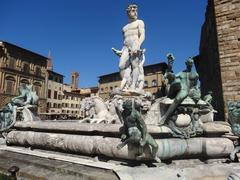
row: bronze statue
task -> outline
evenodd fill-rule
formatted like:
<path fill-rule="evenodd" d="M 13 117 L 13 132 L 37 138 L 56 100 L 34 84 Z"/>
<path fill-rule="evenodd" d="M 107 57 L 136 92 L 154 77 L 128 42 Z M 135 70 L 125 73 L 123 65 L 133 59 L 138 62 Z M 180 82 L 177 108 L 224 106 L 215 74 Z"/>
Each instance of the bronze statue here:
<path fill-rule="evenodd" d="M 158 162 L 162 162 L 161 161 L 157 156 L 158 145 L 151 135 L 147 132 L 147 128 L 145 123 L 139 111 L 140 107 L 135 103 L 134 99 L 132 99 L 124 101 L 123 106 L 122 118 L 124 122 L 123 126 L 120 130 L 122 134 L 121 138 L 123 142 L 116 147 L 120 149 L 129 143 L 136 144 L 139 148 L 139 153 L 136 158 L 139 159 L 143 156 L 143 149 L 145 145 L 147 145 L 151 146 L 152 150 L 151 154 L 152 158 Z"/>
<path fill-rule="evenodd" d="M 35 91 L 32 91 L 32 85 L 30 85 L 22 84 L 19 88 L 19 93 L 20 95 L 11 99 L 9 103 L 8 103 L 1 109 L 0 110 L 0 131 L 2 132 L 7 130 L 12 127 L 15 123 L 17 119 L 17 109 L 21 108 L 20 112 L 21 111 L 29 111 L 29 113 L 24 113 L 26 117 L 20 117 L 21 120 L 24 120 L 29 119 L 27 120 L 39 119 L 37 116 L 37 110 L 38 96 L 37 96 Z M 28 115 L 26 114 L 31 115 L 29 116 L 27 116 Z M 28 109 L 31 108 L 31 110 Z M 25 107 L 27 108 L 22 108 Z"/>
<path fill-rule="evenodd" d="M 240 101 L 236 102 L 229 102 L 227 103 L 228 111 L 228 119 L 232 129 L 233 134 L 239 137 L 240 137 Z M 236 153 L 238 153 L 240 150 L 240 142 L 239 140 L 235 142 L 236 147 L 233 152 L 232 152 L 230 156 L 231 160 L 235 161 Z"/>
<path fill-rule="evenodd" d="M 186 65 L 186 70 L 183 71 L 175 75 L 172 70 L 173 63 L 175 58 L 172 54 L 168 54 L 167 56 L 168 62 L 168 68 L 167 72 L 165 76 L 168 80 L 169 87 L 168 89 L 167 96 L 172 99 L 174 99 L 174 101 L 170 106 L 167 111 L 164 115 L 161 120 L 160 125 L 164 124 L 165 122 L 168 118 L 183 101 L 190 93 L 191 90 L 196 97 L 196 93 L 201 91 L 196 91 L 198 90 L 196 87 L 198 78 L 199 78 L 198 74 L 196 72 L 192 72 L 193 60 L 192 58 L 187 59 L 185 63 Z M 193 88 L 195 88 L 195 92 L 194 90 Z"/>

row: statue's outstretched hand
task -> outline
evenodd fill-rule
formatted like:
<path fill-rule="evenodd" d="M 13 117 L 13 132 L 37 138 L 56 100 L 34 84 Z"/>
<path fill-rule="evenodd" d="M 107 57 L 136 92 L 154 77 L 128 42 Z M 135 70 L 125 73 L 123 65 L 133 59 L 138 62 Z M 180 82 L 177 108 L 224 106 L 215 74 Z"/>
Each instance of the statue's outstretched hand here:
<path fill-rule="evenodd" d="M 114 53 L 118 56 L 120 57 L 122 55 L 122 51 L 118 50 L 114 48 L 111 48 Z"/>
<path fill-rule="evenodd" d="M 127 138 L 126 134 L 122 134 L 121 136 L 121 140 L 125 140 Z"/>

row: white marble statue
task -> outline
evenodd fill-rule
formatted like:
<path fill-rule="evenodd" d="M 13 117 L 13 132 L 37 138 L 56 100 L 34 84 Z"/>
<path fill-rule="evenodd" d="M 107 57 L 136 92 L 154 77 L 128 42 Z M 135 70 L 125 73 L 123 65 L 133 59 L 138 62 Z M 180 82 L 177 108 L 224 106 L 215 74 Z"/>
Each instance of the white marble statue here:
<path fill-rule="evenodd" d="M 81 104 L 79 105 L 81 106 L 80 110 L 86 117 L 82 120 L 79 122 L 84 123 L 111 123 L 109 124 L 121 123 L 116 113 L 115 111 L 115 113 L 109 110 L 109 104 L 111 103 L 105 103 L 103 99 L 99 97 L 95 96 L 93 97 L 88 97 L 82 100 Z"/>
<path fill-rule="evenodd" d="M 122 50 L 117 50 L 114 48 L 112 48 L 113 52 L 120 57 L 119 66 L 120 71 L 120 75 L 122 79 L 120 88 L 123 90 L 130 90 L 139 92 L 142 91 L 144 82 L 144 75 L 143 68 L 144 58 L 145 60 L 144 54 L 145 50 L 141 49 L 141 46 L 145 38 L 145 34 L 144 23 L 143 21 L 138 19 L 137 6 L 136 4 L 130 4 L 127 8 L 127 13 L 129 22 L 128 23 L 128 24 L 124 26 L 122 30 L 124 39 L 124 44 L 122 48 Z"/>

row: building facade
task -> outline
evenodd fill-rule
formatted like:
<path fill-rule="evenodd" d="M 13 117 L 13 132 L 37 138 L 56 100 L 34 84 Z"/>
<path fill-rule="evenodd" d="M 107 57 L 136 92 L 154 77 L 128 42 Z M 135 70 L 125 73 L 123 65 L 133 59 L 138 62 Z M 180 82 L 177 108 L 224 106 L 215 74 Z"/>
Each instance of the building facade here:
<path fill-rule="evenodd" d="M 47 91 L 47 113 L 57 114 L 61 114 L 62 112 L 62 107 L 63 91 L 63 78 L 64 76 L 60 74 L 50 70 L 47 70 L 48 81 L 47 86 L 48 86 Z"/>
<path fill-rule="evenodd" d="M 39 97 L 39 107 L 38 112 L 46 112 L 46 80 L 47 82 L 46 76 L 47 60 L 48 58 L 28 50 L 9 43 L 8 42 L 0 41 L 0 108 L 4 106 L 5 104 L 9 102 L 12 97 L 19 95 L 18 89 L 21 84 L 33 84 L 33 89 Z"/>
<path fill-rule="evenodd" d="M 80 107 L 80 103 L 82 99 L 82 97 L 80 93 L 72 91 L 72 89 L 71 85 L 64 84 L 63 87 L 63 92 L 62 107 L 62 113 L 67 115 L 68 117 L 77 118 L 81 118 Z"/>
<path fill-rule="evenodd" d="M 205 21 L 202 27 L 199 54 L 195 59 L 195 64 L 197 71 L 200 76 L 201 88 L 203 96 L 209 91 L 213 91 L 213 106 L 218 112 L 216 115 L 216 120 L 222 120 L 226 119 L 227 115 L 226 107 L 227 101 L 234 100 L 232 101 L 240 100 L 240 30 L 240 0 L 208 0 L 208 4 L 205 16 Z"/>
<path fill-rule="evenodd" d="M 164 72 L 165 72 L 167 68 L 167 64 L 165 63 L 157 63 L 159 64 L 155 64 L 144 66 L 144 73 L 145 77 L 144 86 L 144 90 L 147 91 L 151 92 L 154 95 L 156 95 L 162 84 Z M 115 73 L 99 76 L 99 90 L 98 92 L 99 96 L 103 98 L 104 99 L 108 99 L 109 97 L 109 93 L 115 88 L 120 87 L 121 79 L 119 72 L 115 72 Z"/>

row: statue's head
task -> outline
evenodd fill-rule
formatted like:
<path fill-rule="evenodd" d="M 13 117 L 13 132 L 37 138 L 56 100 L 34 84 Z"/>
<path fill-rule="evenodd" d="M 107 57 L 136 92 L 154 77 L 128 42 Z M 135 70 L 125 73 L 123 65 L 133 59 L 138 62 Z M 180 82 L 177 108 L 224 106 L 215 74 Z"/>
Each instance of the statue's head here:
<path fill-rule="evenodd" d="M 124 101 L 122 105 L 123 109 L 128 111 L 132 111 L 132 100 L 127 100 L 125 101 Z"/>
<path fill-rule="evenodd" d="M 137 10 L 138 10 L 137 4 L 129 4 L 126 10 L 127 12 L 128 18 L 132 20 L 136 20 L 138 18 L 138 14 Z"/>
<path fill-rule="evenodd" d="M 194 60 L 193 62 L 193 60 L 190 56 L 186 61 L 185 63 L 187 67 L 188 68 L 192 68 Z"/>

